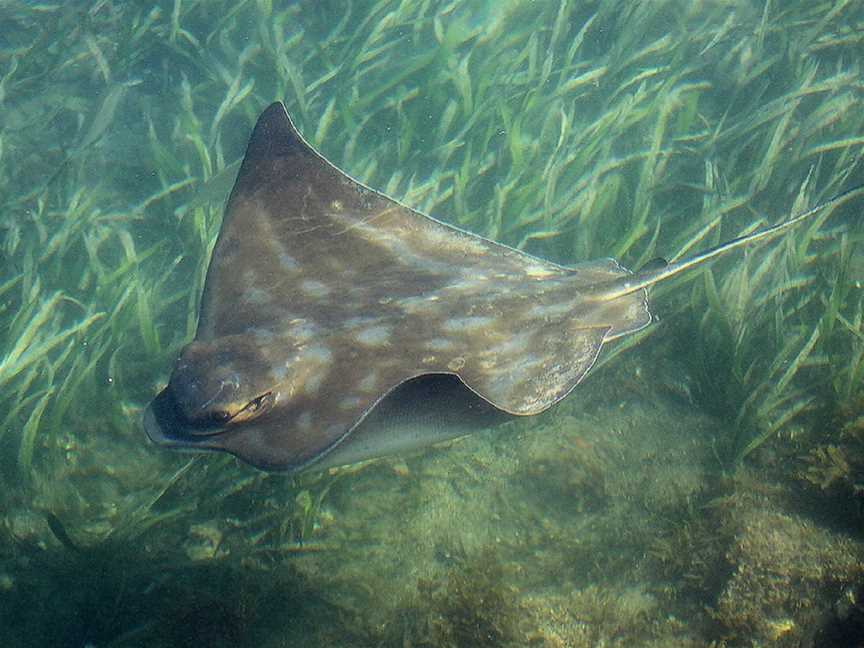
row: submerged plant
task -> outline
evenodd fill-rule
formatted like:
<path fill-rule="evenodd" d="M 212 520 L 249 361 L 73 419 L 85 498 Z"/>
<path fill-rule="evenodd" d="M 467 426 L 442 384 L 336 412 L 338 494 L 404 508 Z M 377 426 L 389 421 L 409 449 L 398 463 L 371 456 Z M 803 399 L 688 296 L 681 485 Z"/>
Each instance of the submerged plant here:
<path fill-rule="evenodd" d="M 208 255 L 219 227 L 221 209 L 251 124 L 263 104 L 283 99 L 304 135 L 333 161 L 359 179 L 446 221 L 563 263 L 612 255 L 636 269 L 660 254 L 676 258 L 832 195 L 860 173 L 861 96 L 856 53 L 862 47 L 861 9 L 852 3 L 753 7 L 739 3 L 689 4 L 672 1 L 624 4 L 366 0 L 350 3 L 172 2 L 141 5 L 107 2 L 34 6 L 13 2 L 1 20 L 9 41 L 0 54 L 0 185 L 6 197 L 0 223 L 0 355 L 2 478 L 7 485 L 69 468 L 74 447 L 97 434 L 109 437 L 119 458 L 138 436 L 136 412 L 166 374 L 176 350 L 192 336 Z M 702 393 L 725 393 L 714 409 L 739 422 L 733 455 L 742 457 L 801 413 L 822 402 L 812 383 L 832 384 L 839 402 L 859 395 L 862 367 L 861 308 L 854 285 L 855 234 L 842 235 L 839 216 L 827 234 L 819 234 L 829 212 L 786 243 L 705 272 L 692 286 L 699 356 L 734 389 L 718 390 L 705 382 Z M 650 328 L 604 356 L 604 362 L 653 333 Z M 660 298 L 693 278 L 682 277 L 655 291 Z"/>

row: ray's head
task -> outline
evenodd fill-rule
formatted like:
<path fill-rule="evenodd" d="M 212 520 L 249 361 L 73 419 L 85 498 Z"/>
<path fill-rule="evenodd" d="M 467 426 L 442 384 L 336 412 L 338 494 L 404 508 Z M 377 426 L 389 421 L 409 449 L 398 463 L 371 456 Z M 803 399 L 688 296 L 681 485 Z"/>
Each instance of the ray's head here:
<path fill-rule="evenodd" d="M 259 348 L 240 336 L 232 336 L 211 342 L 194 342 L 186 347 L 176 363 L 169 385 L 180 413 L 189 422 L 196 425 L 223 425 L 232 421 L 249 420 L 263 414 L 268 408 L 272 399 L 273 379 L 260 370 L 265 360 Z"/>
<path fill-rule="evenodd" d="M 196 341 L 187 346 L 178 359 L 168 384 L 153 403 L 145 418 L 145 427 L 152 440 L 158 443 L 187 445 L 227 431 L 260 418 L 271 411 L 279 397 L 279 387 L 260 348 L 242 336 L 229 336 L 210 342 Z"/>

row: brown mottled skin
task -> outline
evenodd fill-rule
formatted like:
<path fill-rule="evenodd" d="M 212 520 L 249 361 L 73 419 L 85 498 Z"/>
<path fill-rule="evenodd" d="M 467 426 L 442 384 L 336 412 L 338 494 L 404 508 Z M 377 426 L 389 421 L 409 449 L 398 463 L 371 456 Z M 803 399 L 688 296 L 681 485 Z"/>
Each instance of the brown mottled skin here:
<path fill-rule="evenodd" d="M 358 183 L 325 160 L 301 138 L 281 103 L 274 103 L 259 117 L 232 192 L 208 271 L 196 337 L 179 357 L 169 383 L 145 413 L 145 427 L 152 440 L 168 446 L 225 450 L 262 469 L 294 471 L 374 457 L 460 435 L 498 419 L 495 414 L 530 415 L 544 411 L 571 391 L 591 369 L 604 342 L 645 327 L 651 322 L 646 289 L 650 285 L 748 242 L 773 234 L 765 229 L 687 260 L 634 275 L 609 258 L 565 268 L 438 222 Z M 403 429 L 387 428 L 390 420 L 403 421 Z M 440 414 L 425 436 L 423 425 Z"/>

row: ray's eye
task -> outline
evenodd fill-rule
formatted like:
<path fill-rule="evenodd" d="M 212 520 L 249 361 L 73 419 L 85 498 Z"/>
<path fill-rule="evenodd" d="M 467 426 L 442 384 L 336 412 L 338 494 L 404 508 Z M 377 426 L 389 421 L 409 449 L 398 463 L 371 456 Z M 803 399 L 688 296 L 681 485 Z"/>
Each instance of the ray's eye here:
<path fill-rule="evenodd" d="M 255 414 L 265 407 L 271 398 L 271 392 L 267 392 L 251 401 L 246 405 L 242 411 L 246 415 Z"/>

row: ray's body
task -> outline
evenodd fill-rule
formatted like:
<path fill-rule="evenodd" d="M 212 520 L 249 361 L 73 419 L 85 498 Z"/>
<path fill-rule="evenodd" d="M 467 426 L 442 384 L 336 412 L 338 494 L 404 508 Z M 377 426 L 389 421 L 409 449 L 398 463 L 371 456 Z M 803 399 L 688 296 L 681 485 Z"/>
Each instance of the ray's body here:
<path fill-rule="evenodd" d="M 262 469 L 293 471 L 327 467 L 412 449 L 462 435 L 517 415 L 532 415 L 546 410 L 572 390 L 590 371 L 604 343 L 649 325 L 648 286 L 748 243 L 774 236 L 814 214 L 824 204 L 777 225 L 728 242 L 686 260 L 632 274 L 612 259 L 594 260 L 565 268 L 441 223 L 360 184 L 329 163 L 301 138 L 280 102 L 265 110 L 254 129 L 231 196 L 207 275 L 196 338 L 180 355 L 168 385 L 145 412 L 145 429 L 152 440 L 167 446 L 227 451 Z"/>

